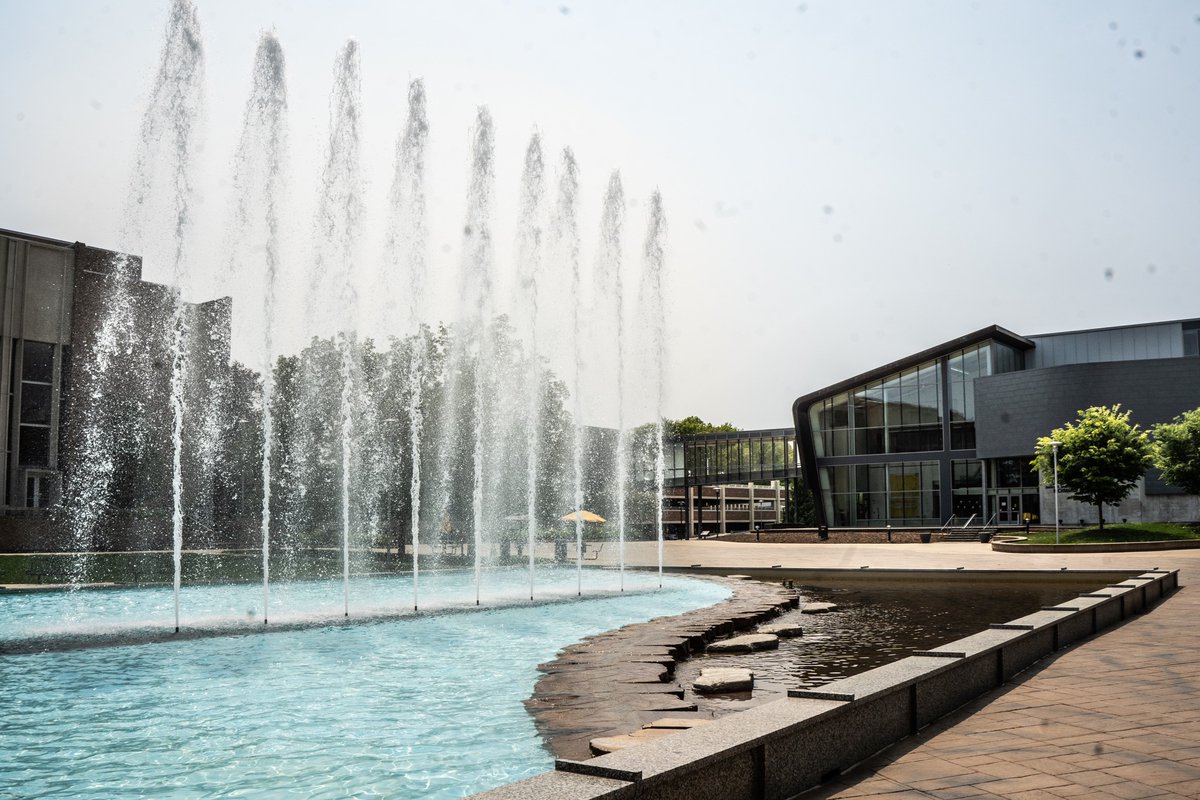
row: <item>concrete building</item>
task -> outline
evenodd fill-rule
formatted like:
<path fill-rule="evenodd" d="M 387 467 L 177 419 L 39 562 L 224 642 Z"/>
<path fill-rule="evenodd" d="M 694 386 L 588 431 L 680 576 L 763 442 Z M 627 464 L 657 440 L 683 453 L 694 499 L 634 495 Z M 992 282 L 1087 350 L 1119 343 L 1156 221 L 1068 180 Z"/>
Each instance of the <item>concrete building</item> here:
<path fill-rule="evenodd" d="M 787 481 L 773 480 L 765 483 L 723 484 L 699 486 L 668 486 L 664 488 L 663 526 L 667 535 L 681 538 L 702 537 L 740 531 L 752 531 L 781 525 L 788 521 L 790 489 Z"/>
<path fill-rule="evenodd" d="M 702 433 L 683 436 L 672 444 L 666 455 L 663 518 L 664 532 L 672 537 L 689 538 L 693 536 L 751 530 L 796 522 L 794 498 L 798 489 L 800 476 L 795 446 L 795 430 L 788 428 Z"/>
<path fill-rule="evenodd" d="M 113 369 L 134 389 L 127 394 L 151 398 L 166 393 L 171 369 L 166 329 L 175 300 L 169 287 L 141 281 L 141 259 L 86 245 L 0 229 L 0 267 L 3 277 L 3 302 L 0 306 L 0 414 L 7 423 L 0 430 L 5 456 L 4 480 L 0 484 L 0 515 L 27 514 L 62 503 L 66 463 L 87 411 L 80 400 L 87 388 L 87 364 L 92 354 L 117 265 L 124 265 L 131 279 L 128 299 L 136 325 L 131 341 L 124 342 L 124 361 Z M 227 368 L 230 301 L 226 298 L 186 307 L 195 334 L 210 342 L 199 370 Z M 141 414 L 136 422 L 154 431 L 166 422 L 130 407 L 129 414 Z"/>
<path fill-rule="evenodd" d="M 950 522 L 1004 525 L 1053 523 L 1054 496 L 1030 466 L 1036 439 L 1076 418 L 1088 406 L 1120 404 L 1144 430 L 1200 405 L 1200 318 L 1111 328 L 1023 336 L 993 325 L 882 366 L 798 398 L 793 407 L 803 475 L 816 500 L 817 522 L 837 527 L 940 526 Z M 1105 517 L 1138 521 L 1200 519 L 1200 499 L 1167 485 L 1151 470 L 1122 505 Z M 1096 523 L 1096 508 L 1071 501 L 1060 493 L 1059 518 L 1065 523 Z"/>

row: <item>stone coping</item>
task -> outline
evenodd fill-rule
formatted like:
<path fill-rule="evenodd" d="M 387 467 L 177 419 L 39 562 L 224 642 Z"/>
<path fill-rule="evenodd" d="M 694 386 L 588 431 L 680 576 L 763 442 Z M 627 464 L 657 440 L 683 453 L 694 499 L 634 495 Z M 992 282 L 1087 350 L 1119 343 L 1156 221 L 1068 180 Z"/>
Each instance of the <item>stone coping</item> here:
<path fill-rule="evenodd" d="M 737 571 L 759 580 L 777 582 L 788 580 L 795 582 L 838 581 L 870 582 L 878 581 L 919 583 L 933 579 L 943 582 L 957 582 L 973 584 L 994 582 L 1007 584 L 1023 581 L 1041 581 L 1049 576 L 1067 574 L 1075 578 L 1094 576 L 1098 585 L 1106 581 L 1120 580 L 1138 568 L 1124 569 L 1108 567 L 1089 569 L 1072 569 L 1067 573 L 1064 567 L 1027 569 L 968 569 L 964 567 L 948 568 L 879 568 L 863 567 L 855 568 L 821 567 L 736 567 Z M 688 567 L 666 567 L 665 572 L 695 576 L 724 576 L 730 567 L 706 567 L 697 565 Z"/>
<path fill-rule="evenodd" d="M 785 800 L 838 775 L 868 757 L 998 686 L 1044 657 L 1148 609 L 1178 587 L 1178 571 L 1155 569 L 972 635 L 859 674 L 715 720 L 710 724 L 584 761 L 559 760 L 554 771 L 477 795 L 480 800 L 592 800 L 706 798 Z"/>

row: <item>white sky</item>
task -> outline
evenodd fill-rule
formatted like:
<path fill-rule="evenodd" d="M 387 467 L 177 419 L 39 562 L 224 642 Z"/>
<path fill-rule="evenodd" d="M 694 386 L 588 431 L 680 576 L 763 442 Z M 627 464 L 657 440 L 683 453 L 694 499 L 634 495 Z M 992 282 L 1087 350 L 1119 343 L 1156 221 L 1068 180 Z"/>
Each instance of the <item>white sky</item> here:
<path fill-rule="evenodd" d="M 582 232 L 594 239 L 608 172 L 619 167 L 631 205 L 626 239 L 630 262 L 638 259 L 648 194 L 661 188 L 668 217 L 670 362 L 666 413 L 752 427 L 788 426 L 794 397 L 993 322 L 1025 334 L 1200 315 L 1200 2 L 813 0 L 806 2 L 379 2 L 196 0 L 207 56 L 207 123 L 194 254 L 212 257 L 229 214 L 227 187 L 258 34 L 274 28 L 288 60 L 295 225 L 307 232 L 328 123 L 327 103 L 334 57 L 348 36 L 361 44 L 368 207 L 381 214 L 410 78 L 423 76 L 429 96 L 432 253 L 438 269 L 457 265 L 469 155 L 469 129 L 478 105 L 489 106 L 497 127 L 497 254 L 508 257 L 523 149 L 531 130 L 542 131 L 551 163 L 563 145 L 574 148 L 583 175 Z M 140 120 L 158 60 L 168 3 L 0 0 L 0 155 L 0 227 L 116 249 Z M 235 314 L 257 312 L 261 302 L 233 287 Z M 167 266 L 147 261 L 145 278 L 167 281 Z M 197 278 L 189 299 L 206 299 L 216 290 Z"/>

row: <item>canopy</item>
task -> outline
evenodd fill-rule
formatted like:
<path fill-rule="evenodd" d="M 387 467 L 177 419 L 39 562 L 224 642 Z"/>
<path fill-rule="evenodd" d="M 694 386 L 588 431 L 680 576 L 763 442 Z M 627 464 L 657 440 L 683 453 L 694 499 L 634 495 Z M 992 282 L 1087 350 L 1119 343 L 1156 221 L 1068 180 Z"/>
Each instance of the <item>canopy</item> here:
<path fill-rule="evenodd" d="M 568 522 L 574 522 L 580 519 L 584 522 L 599 523 L 607 522 L 604 518 L 592 512 L 585 510 L 578 511 L 569 513 L 559 518 L 563 521 Z"/>

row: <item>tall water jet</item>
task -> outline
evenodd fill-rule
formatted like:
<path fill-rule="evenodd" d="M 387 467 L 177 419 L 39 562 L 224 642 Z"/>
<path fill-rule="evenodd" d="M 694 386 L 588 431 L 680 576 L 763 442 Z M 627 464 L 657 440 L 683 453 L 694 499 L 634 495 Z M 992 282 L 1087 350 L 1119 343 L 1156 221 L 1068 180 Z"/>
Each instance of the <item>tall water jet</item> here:
<path fill-rule="evenodd" d="M 607 351 L 615 356 L 615 364 L 610 363 L 612 359 L 605 359 L 601 374 L 610 373 L 616 377 L 617 437 L 612 466 L 617 517 L 620 587 L 624 590 L 626 505 L 627 477 L 628 473 L 626 420 L 624 329 L 624 296 L 621 272 L 621 236 L 625 207 L 624 194 L 619 172 L 614 171 L 610 177 L 604 200 L 594 275 L 593 303 L 598 312 L 598 335 L 595 352 Z"/>
<path fill-rule="evenodd" d="M 581 305 L 582 278 L 580 264 L 580 244 L 577 221 L 577 210 L 579 186 L 578 167 L 571 149 L 566 147 L 562 154 L 556 208 L 554 217 L 556 258 L 561 259 L 562 267 L 569 276 L 568 310 L 568 324 L 572 358 L 571 394 L 573 398 L 572 487 L 572 500 L 576 537 L 577 593 L 582 594 L 583 520 L 583 466 L 582 462 L 584 445 L 581 364 L 583 360 Z"/>
<path fill-rule="evenodd" d="M 229 274 L 245 274 L 258 265 L 256 255 L 261 252 L 264 277 L 262 333 L 261 423 L 263 437 L 261 463 L 262 500 L 260 529 L 263 594 L 263 623 L 267 624 L 269 615 L 270 547 L 274 427 L 273 407 L 275 384 L 274 363 L 276 347 L 274 342 L 278 285 L 280 281 L 280 206 L 282 202 L 286 140 L 285 112 L 287 108 L 284 53 L 274 33 L 264 32 L 260 37 L 253 68 L 251 92 L 246 104 L 241 136 L 235 159 L 233 182 L 237 198 L 231 232 Z"/>
<path fill-rule="evenodd" d="M 205 367 L 185 343 L 203 339 L 203 317 L 181 302 L 189 277 L 183 234 L 188 227 L 188 168 L 196 150 L 189 140 L 199 104 L 169 96 L 199 84 L 173 54 L 151 107 L 135 184 L 135 216 L 154 206 L 171 205 L 168 225 L 136 225 L 128 244 L 144 251 L 143 230 L 170 232 L 170 254 L 147 262 L 172 267 L 171 323 L 154 334 L 171 341 L 171 400 L 146 400 L 147 409 L 164 408 L 162 466 L 130 471 L 140 479 L 170 482 L 177 627 L 183 538 L 201 527 L 207 490 L 233 519 L 260 507 L 263 622 L 276 625 L 282 608 L 278 576 L 302 565 L 286 556 L 340 546 L 344 615 L 349 616 L 351 557 L 379 525 L 382 508 L 398 521 L 393 542 L 407 537 L 413 554 L 413 607 L 418 609 L 438 526 L 444 519 L 474 557 L 475 602 L 480 604 L 492 552 L 528 543 L 529 598 L 538 591 L 536 569 L 539 529 L 573 508 L 577 595 L 582 593 L 586 507 L 615 519 L 623 589 L 626 537 L 632 515 L 631 431 L 625 430 L 638 398 L 655 394 L 655 415 L 661 420 L 661 384 L 651 392 L 631 391 L 630 382 L 641 326 L 626 318 L 620 248 L 624 209 L 620 179 L 613 174 L 604 203 L 599 252 L 583 267 L 576 212 L 581 200 L 577 164 L 570 150 L 564 151 L 556 201 L 551 201 L 540 137 L 530 139 L 522 181 L 512 308 L 496 309 L 495 288 L 509 283 L 497 275 L 492 253 L 493 131 L 484 109 L 474 129 L 457 316 L 451 327 L 431 328 L 424 177 L 428 126 L 422 82 L 410 85 L 408 125 L 397 145 L 385 259 L 358 259 L 362 218 L 358 50 L 351 42 L 338 57 L 331 94 L 329 143 L 319 184 L 309 277 L 295 298 L 306 305 L 308 346 L 296 354 L 280 353 L 286 310 L 283 200 L 286 140 L 283 54 L 274 36 L 261 39 L 232 182 L 238 199 L 227 271 L 246 282 L 263 280 L 261 315 L 251 323 L 261 334 L 262 379 L 236 364 L 227 364 L 237 386 L 219 420 L 195 400 Z M 86 449 L 106 451 L 70 486 L 99 500 L 73 522 L 80 542 L 98 527 L 126 433 L 80 428 Z M 213 442 L 244 421 L 236 458 L 253 449 L 255 474 L 223 495 L 207 488 Z M 94 362 L 97 376 L 115 388 L 120 338 L 138 327 L 115 316 L 100 330 L 109 350 Z M 606 434 L 593 428 L 593 403 L 617 403 L 616 452 Z M 172 13 L 193 49 L 197 63 L 202 55 L 190 3 L 179 2 Z M 152 450 L 157 429 L 150 424 L 129 427 L 132 446 Z M 372 305 L 399 286 L 408 308 L 394 302 L 381 314 Z M 138 270 L 114 270 L 114 286 L 126 274 L 138 297 L 158 291 L 133 284 Z M 598 319 L 610 334 L 589 341 L 587 327 Z M 554 552 L 566 560 L 569 534 L 563 529 Z M 387 352 L 372 344 L 374 334 L 393 337 Z M 661 329 L 654 372 L 662 380 Z M 165 191 L 149 176 L 169 172 Z M 256 426 L 262 428 L 261 450 L 254 450 Z M 603 370 L 604 383 L 588 383 L 596 370 Z M 661 495 L 662 452 L 656 470 Z"/>
<path fill-rule="evenodd" d="M 534 600 L 538 510 L 538 470 L 541 451 L 542 408 L 544 393 L 539 338 L 539 283 L 542 264 L 542 238 L 539 218 L 544 190 L 544 165 L 540 134 L 533 133 L 527 146 L 521 184 L 517 253 L 518 277 L 516 289 L 517 307 L 525 309 L 523 334 L 528 347 L 526 383 L 527 404 L 525 418 L 526 516 L 530 599 Z"/>
<path fill-rule="evenodd" d="M 172 238 L 165 248 L 171 267 L 171 311 L 165 327 L 171 361 L 170 396 L 172 456 L 172 530 L 174 607 L 175 629 L 179 630 L 183 521 L 183 439 L 188 358 L 186 346 L 189 317 L 182 295 L 186 281 L 185 240 L 191 217 L 191 168 L 202 107 L 204 54 L 195 9 L 188 0 L 176 0 L 172 5 L 158 71 L 142 123 L 127 230 L 128 244 L 147 251 L 148 216 L 158 211 L 159 193 L 169 198 L 164 211 Z"/>
<path fill-rule="evenodd" d="M 310 292 L 326 285 L 338 299 L 332 323 L 352 324 L 357 311 L 357 294 L 353 278 L 362 219 L 362 195 L 359 161 L 360 135 L 360 75 L 358 46 L 354 40 L 349 40 L 336 60 L 330 106 L 330 138 L 318 202 L 316 256 Z M 339 374 L 338 430 L 340 434 L 340 517 L 344 615 L 349 616 L 350 547 L 354 452 L 354 421 L 358 382 L 357 356 L 358 342 L 353 331 L 336 331 L 340 367 Z M 310 318 L 316 315 L 313 306 L 322 299 L 310 296 Z"/>
<path fill-rule="evenodd" d="M 95 336 L 87 338 L 77 354 L 81 368 L 79 411 L 75 415 L 82 422 L 79 437 L 72 442 L 71 480 L 67 483 L 69 518 L 73 549 L 78 555 L 72 559 L 70 582 L 73 591 L 86 581 L 88 562 L 86 554 L 96 540 L 97 529 L 109 508 L 118 451 L 129 446 L 128 438 L 136 438 L 136 420 L 142 418 L 140 392 L 121 390 L 131 371 L 122 370 L 137 332 L 132 289 L 138 269 L 130 256 L 122 255 L 116 258 L 102 282 L 106 304 Z M 131 404 L 130 412 L 122 414 L 121 401 Z"/>
<path fill-rule="evenodd" d="M 494 137 L 490 113 L 483 107 L 478 115 L 474 146 L 470 210 L 468 216 L 465 250 L 465 273 L 473 284 L 474 294 L 478 299 L 478 321 L 471 326 L 478 341 L 473 367 L 473 491 L 472 495 L 476 604 L 480 603 L 484 516 L 484 462 L 485 430 L 488 413 L 485 404 L 490 396 L 487 386 L 492 361 L 489 330 L 492 289 L 492 245 L 490 227 L 490 208 L 494 177 Z"/>
<path fill-rule="evenodd" d="M 441 462 L 437 485 L 438 516 L 443 538 L 460 532 L 458 526 L 468 515 L 472 529 L 470 541 L 474 557 L 475 601 L 480 602 L 484 513 L 484 474 L 485 418 L 488 413 L 486 385 L 490 377 L 490 335 L 488 323 L 492 301 L 492 261 L 491 206 L 494 182 L 494 138 L 491 115 L 485 107 L 480 107 L 472 133 L 471 167 L 457 297 L 459 304 L 444 376 L 445 394 L 439 426 L 439 455 Z M 471 485 L 469 509 L 464 509 L 461 499 L 454 496 L 454 487 Z"/>
<path fill-rule="evenodd" d="M 643 329 L 646 333 L 646 346 L 648 354 L 646 365 L 654 401 L 654 476 L 656 492 L 655 513 L 655 527 L 659 581 L 661 588 L 663 571 L 663 508 L 665 463 L 663 440 L 663 424 L 665 349 L 665 310 L 663 281 L 666 222 L 660 193 L 656 190 L 651 196 L 648 221 L 643 253 L 643 273 L 640 302 Z"/>
<path fill-rule="evenodd" d="M 409 438 L 408 460 L 411 464 L 409 495 L 413 582 L 413 609 L 419 609 L 421 484 L 423 424 L 422 394 L 425 376 L 425 345 L 422 323 L 427 288 L 426 239 L 425 153 L 428 130 L 424 84 L 419 78 L 410 83 L 408 101 L 408 118 L 404 133 L 397 146 L 394 177 L 390 201 L 391 209 L 386 248 L 391 268 L 406 277 L 399 282 L 407 288 L 407 322 L 412 335 L 412 347 L 406 369 L 405 387 Z"/>

